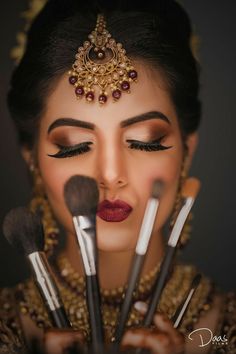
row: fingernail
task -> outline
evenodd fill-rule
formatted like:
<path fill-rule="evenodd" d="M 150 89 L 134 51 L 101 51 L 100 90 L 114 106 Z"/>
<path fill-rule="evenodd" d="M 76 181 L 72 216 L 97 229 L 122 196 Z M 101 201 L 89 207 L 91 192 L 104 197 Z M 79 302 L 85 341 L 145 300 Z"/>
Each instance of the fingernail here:
<path fill-rule="evenodd" d="M 147 311 L 147 305 L 146 303 L 141 301 L 138 301 L 134 303 L 134 308 L 138 311 L 142 313 L 146 313 Z"/>

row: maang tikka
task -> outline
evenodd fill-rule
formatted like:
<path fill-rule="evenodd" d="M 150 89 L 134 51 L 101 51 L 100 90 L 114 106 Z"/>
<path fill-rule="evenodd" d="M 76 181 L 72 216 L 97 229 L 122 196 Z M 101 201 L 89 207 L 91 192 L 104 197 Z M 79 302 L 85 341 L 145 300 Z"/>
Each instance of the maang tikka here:
<path fill-rule="evenodd" d="M 88 37 L 88 40 L 83 43 L 83 46 L 79 47 L 76 55 L 76 59 L 72 66 L 72 70 L 69 71 L 69 81 L 75 88 L 75 93 L 78 99 L 79 98 L 85 97 L 88 102 L 91 102 L 95 100 L 95 86 L 99 88 L 99 93 L 98 100 L 100 104 L 106 103 L 109 93 L 113 96 L 113 101 L 119 100 L 123 92 L 130 93 L 130 84 L 137 81 L 138 74 L 131 62 L 131 60 L 126 56 L 126 52 L 121 43 L 116 43 L 116 42 L 106 28 L 106 22 L 102 14 L 98 14 L 95 30 L 91 32 Z"/>

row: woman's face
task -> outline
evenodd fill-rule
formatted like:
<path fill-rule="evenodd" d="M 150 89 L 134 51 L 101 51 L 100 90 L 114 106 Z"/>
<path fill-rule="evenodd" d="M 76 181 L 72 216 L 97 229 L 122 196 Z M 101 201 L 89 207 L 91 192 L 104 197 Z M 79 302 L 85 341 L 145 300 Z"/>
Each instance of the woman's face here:
<path fill-rule="evenodd" d="M 68 82 L 68 75 L 61 78 L 52 94 L 48 97 L 46 110 L 41 120 L 38 147 L 38 163 L 44 186 L 54 213 L 69 235 L 74 233 L 72 219 L 65 204 L 63 196 L 63 188 L 66 181 L 73 175 L 86 175 L 96 179 L 99 187 L 100 199 L 100 211 L 97 216 L 98 248 L 104 251 L 124 251 L 134 248 L 138 236 L 147 201 L 150 195 L 153 180 L 160 179 L 164 182 L 164 190 L 154 230 L 156 234 L 162 227 L 171 213 L 176 195 L 183 157 L 183 149 L 180 131 L 174 106 L 170 98 L 160 74 L 148 71 L 145 67 L 137 64 L 137 70 L 139 74 L 138 82 L 131 85 L 131 94 L 124 93 L 119 101 L 113 103 L 111 98 L 101 107 L 98 102 L 88 103 L 84 99 L 77 100 L 72 87 Z M 105 201 L 119 201 L 115 204 L 110 204 Z"/>

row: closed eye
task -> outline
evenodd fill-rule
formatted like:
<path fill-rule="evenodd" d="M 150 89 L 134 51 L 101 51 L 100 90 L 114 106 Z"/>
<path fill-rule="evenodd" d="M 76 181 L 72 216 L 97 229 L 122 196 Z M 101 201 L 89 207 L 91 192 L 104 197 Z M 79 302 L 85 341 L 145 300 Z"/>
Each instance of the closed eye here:
<path fill-rule="evenodd" d="M 57 146 L 59 149 L 59 151 L 55 154 L 48 154 L 48 156 L 56 158 L 65 158 L 83 154 L 90 151 L 91 150 L 90 145 L 94 143 L 91 142 L 85 142 L 71 146 L 64 146 L 57 144 Z"/>
<path fill-rule="evenodd" d="M 165 135 L 157 139 L 147 142 L 140 141 L 136 140 L 130 139 L 127 140 L 127 143 L 129 143 L 129 148 L 138 150 L 150 152 L 155 151 L 166 150 L 172 148 L 172 146 L 166 146 L 161 144 L 161 142 L 165 137 Z"/>

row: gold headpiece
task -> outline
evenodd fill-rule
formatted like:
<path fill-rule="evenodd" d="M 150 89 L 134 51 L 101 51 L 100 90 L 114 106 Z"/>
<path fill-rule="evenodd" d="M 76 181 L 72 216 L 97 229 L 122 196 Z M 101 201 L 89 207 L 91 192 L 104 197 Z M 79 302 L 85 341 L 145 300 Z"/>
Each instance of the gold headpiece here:
<path fill-rule="evenodd" d="M 103 104 L 107 101 L 108 95 L 108 90 L 110 91 L 114 101 L 116 101 L 121 97 L 122 91 L 130 93 L 130 83 L 137 80 L 138 73 L 137 72 L 132 65 L 130 59 L 126 56 L 126 52 L 121 43 L 116 43 L 116 42 L 106 28 L 106 23 L 103 15 L 99 14 L 97 18 L 97 22 L 95 30 L 88 36 L 89 40 L 85 41 L 81 47 L 79 47 L 76 55 L 76 59 L 69 74 L 69 81 L 75 88 L 75 93 L 78 98 L 82 98 L 84 95 L 88 103 L 95 100 L 94 86 L 99 87 L 100 91 L 98 98 L 99 103 Z"/>

